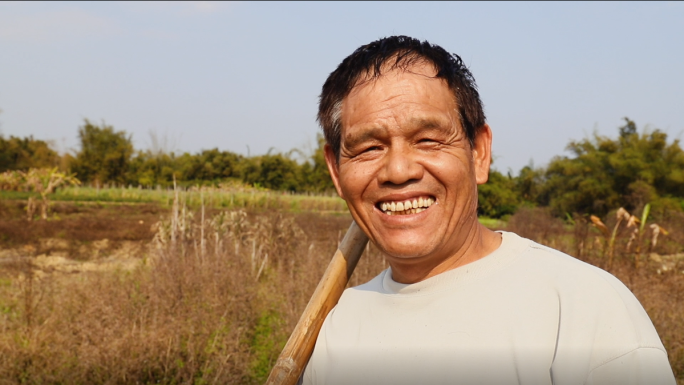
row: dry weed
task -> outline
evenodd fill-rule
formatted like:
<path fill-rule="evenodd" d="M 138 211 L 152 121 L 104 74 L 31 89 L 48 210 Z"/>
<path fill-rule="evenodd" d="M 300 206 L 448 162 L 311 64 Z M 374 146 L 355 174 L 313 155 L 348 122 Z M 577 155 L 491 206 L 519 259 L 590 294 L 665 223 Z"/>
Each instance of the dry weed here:
<path fill-rule="evenodd" d="M 157 223 L 153 251 L 144 267 L 131 271 L 107 272 L 87 272 L 64 276 L 49 274 L 40 279 L 34 276 L 30 258 L 12 268 L 22 273 L 20 278 L 0 278 L 0 384 L 40 383 L 99 384 L 159 383 L 168 384 L 260 383 L 264 380 L 315 287 L 350 221 L 349 215 L 336 216 L 312 213 L 254 212 L 239 210 L 191 212 L 179 201 L 169 219 Z M 633 253 L 627 247 L 628 231 L 616 234 L 614 262 L 609 271 L 622 280 L 637 296 L 651 317 L 668 351 L 673 368 L 680 381 L 684 378 L 684 277 L 681 264 L 659 274 L 655 261 L 636 270 Z M 529 209 L 512 216 L 507 229 L 561 250 L 606 269 L 605 238 L 582 217 L 575 217 L 573 223 L 565 223 L 541 209 Z M 650 252 L 665 256 L 682 252 L 684 234 L 672 230 L 682 228 L 684 217 L 673 215 L 657 221 L 671 233 L 660 237 Z M 356 285 L 367 281 L 387 266 L 382 255 L 370 244 L 358 265 L 350 284 Z M 615 224 L 609 217 L 604 223 L 612 228 Z"/>
<path fill-rule="evenodd" d="M 217 383 L 259 383 L 264 380 L 308 300 L 349 222 L 349 216 L 297 215 L 279 212 L 251 213 L 242 210 L 226 211 L 211 215 L 192 213 L 180 202 L 169 220 L 158 223 L 154 241 L 156 248 L 145 267 L 129 272 L 90 272 L 64 277 L 52 276 L 36 279 L 27 266 L 21 279 L 0 281 L 0 384 L 29 383 L 111 384 L 148 383 L 212 384 Z M 367 280 L 382 269 L 382 258 L 371 252 L 359 269 L 360 280 Z"/>

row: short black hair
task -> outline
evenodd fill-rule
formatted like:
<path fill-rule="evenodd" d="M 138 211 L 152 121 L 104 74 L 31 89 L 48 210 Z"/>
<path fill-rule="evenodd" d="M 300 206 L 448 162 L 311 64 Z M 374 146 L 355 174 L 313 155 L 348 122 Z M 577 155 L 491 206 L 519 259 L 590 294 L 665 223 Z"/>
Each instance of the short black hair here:
<path fill-rule="evenodd" d="M 317 119 L 322 128 L 327 142 L 331 147 L 335 155 L 339 158 L 341 142 L 341 106 L 343 99 L 347 97 L 359 80 L 365 76 L 370 80 L 375 79 L 382 75 L 381 70 L 407 69 L 418 62 L 425 62 L 434 66 L 437 73 L 434 77 L 444 79 L 455 97 L 462 126 L 471 145 L 478 129 L 484 125 L 486 119 L 475 81 L 471 73 L 458 55 L 449 53 L 440 46 L 406 36 L 392 36 L 383 38 L 360 47 L 347 57 L 342 62 L 327 78 L 322 88 Z"/>

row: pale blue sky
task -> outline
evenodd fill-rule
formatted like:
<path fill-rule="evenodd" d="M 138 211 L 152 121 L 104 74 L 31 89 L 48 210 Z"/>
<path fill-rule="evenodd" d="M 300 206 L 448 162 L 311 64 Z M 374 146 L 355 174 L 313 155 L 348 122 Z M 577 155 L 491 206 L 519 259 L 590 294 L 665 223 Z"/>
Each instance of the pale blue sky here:
<path fill-rule="evenodd" d="M 248 145 L 252 155 L 265 153 L 270 147 L 280 151 L 313 146 L 318 128 L 315 121 L 318 94 L 326 77 L 342 59 L 359 46 L 383 36 L 403 34 L 426 39 L 462 56 L 476 77 L 494 135 L 495 169 L 516 172 L 531 161 L 543 167 L 553 155 L 563 154 L 569 139 L 580 139 L 594 132 L 615 136 L 624 116 L 629 116 L 640 126 L 664 129 L 673 139 L 684 133 L 684 3 L 578 3 L 570 2 L 548 3 L 388 3 L 13 3 L 1 2 L 0 15 L 0 133 L 54 140 L 60 151 L 77 148 L 77 129 L 85 118 L 131 132 L 136 148 L 149 147 L 151 130 L 168 139 L 175 150 L 194 152 L 215 147 L 246 154 Z"/>

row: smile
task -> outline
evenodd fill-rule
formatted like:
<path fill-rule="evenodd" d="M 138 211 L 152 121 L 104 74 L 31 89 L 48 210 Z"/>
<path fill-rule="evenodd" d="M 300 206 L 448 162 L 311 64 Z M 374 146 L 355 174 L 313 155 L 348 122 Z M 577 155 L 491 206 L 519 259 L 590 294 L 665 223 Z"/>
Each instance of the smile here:
<path fill-rule="evenodd" d="M 435 203 L 435 199 L 431 197 L 422 197 L 418 198 L 415 198 L 411 200 L 399 201 L 392 201 L 382 202 L 378 204 L 378 208 L 384 213 L 388 215 L 406 215 L 419 213 L 425 210 Z"/>

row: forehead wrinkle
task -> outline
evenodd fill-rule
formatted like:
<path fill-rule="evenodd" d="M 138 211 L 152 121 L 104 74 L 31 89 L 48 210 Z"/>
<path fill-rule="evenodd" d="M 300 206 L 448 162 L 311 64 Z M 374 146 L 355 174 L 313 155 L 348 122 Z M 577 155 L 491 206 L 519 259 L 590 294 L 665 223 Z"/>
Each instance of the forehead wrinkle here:
<path fill-rule="evenodd" d="M 422 76 L 426 78 L 437 79 L 438 69 L 434 63 L 427 59 L 419 56 L 407 57 L 399 58 L 399 55 L 394 55 L 393 57 L 386 60 L 377 68 L 369 68 L 364 72 L 358 76 L 351 89 L 356 87 L 377 81 L 380 78 L 392 74 L 399 75 L 405 73 Z"/>
<path fill-rule="evenodd" d="M 369 122 L 366 123 L 360 122 L 368 118 L 368 116 L 372 116 L 377 120 L 382 121 L 381 125 L 391 124 L 402 125 L 407 123 L 413 125 L 417 124 L 413 120 L 420 119 L 424 121 L 433 120 L 429 125 L 439 125 L 438 121 L 442 120 L 429 117 L 414 116 L 417 114 L 421 115 L 426 114 L 419 109 L 425 105 L 419 101 L 407 100 L 401 100 L 402 97 L 411 94 L 407 92 L 403 94 L 395 94 L 377 102 L 376 108 L 358 121 L 351 121 L 342 117 L 346 127 L 350 127 L 358 125 L 373 124 Z M 406 123 L 406 119 L 402 115 L 395 110 L 398 105 L 403 105 L 403 112 L 410 111 L 410 121 Z M 391 102 L 396 99 L 400 99 L 396 104 Z M 418 110 L 413 109 L 418 106 Z M 384 113 L 389 111 L 389 115 Z M 401 122 L 403 119 L 404 123 Z"/>
<path fill-rule="evenodd" d="M 405 79 L 398 79 L 407 74 L 421 77 L 430 82 L 434 81 L 441 82 L 448 90 L 448 86 L 444 80 L 427 75 L 421 71 L 408 71 L 404 69 L 394 69 L 376 77 L 359 79 L 348 95 L 341 102 L 340 111 L 342 127 L 343 137 L 343 146 L 350 147 L 371 139 L 378 139 L 389 136 L 392 128 L 399 128 L 402 132 L 406 129 L 418 132 L 422 129 L 450 128 L 459 131 L 460 124 L 452 120 L 458 120 L 458 116 L 451 115 L 458 115 L 457 106 L 453 93 L 449 90 L 447 95 L 450 112 L 448 117 L 430 116 L 430 112 L 422 110 L 426 102 L 413 100 L 412 95 L 420 95 L 427 100 L 428 104 L 438 109 L 443 108 L 445 101 L 439 91 L 440 99 L 435 99 L 436 95 L 432 95 L 433 91 L 425 82 L 409 82 Z M 352 120 L 352 116 L 360 112 L 362 116 Z M 387 77 L 395 77 L 397 81 L 390 80 L 386 83 Z M 369 106 L 367 98 L 376 99 Z M 350 103 L 353 98 L 356 102 Z M 364 101 L 358 100 L 359 96 Z M 382 93 L 386 94 L 378 98 Z M 349 129 L 355 127 L 354 131 Z"/>
<path fill-rule="evenodd" d="M 389 77 L 399 78 L 404 74 L 409 74 L 419 76 L 429 80 L 433 80 L 443 82 L 446 86 L 446 81 L 433 75 L 429 75 L 418 71 L 411 71 L 415 68 L 422 69 L 425 65 L 433 71 L 436 71 L 433 64 L 426 61 L 421 60 L 411 63 L 406 68 L 396 66 L 386 67 L 387 63 L 383 64 L 383 69 L 380 73 L 374 74 L 367 72 L 354 83 L 345 99 L 354 94 L 358 94 L 364 88 L 366 93 L 373 92 L 380 80 Z M 411 86 L 405 84 L 401 85 L 394 84 L 392 85 L 402 90 L 401 94 L 410 94 L 405 90 Z M 385 101 L 393 99 L 393 97 L 386 100 Z"/>

